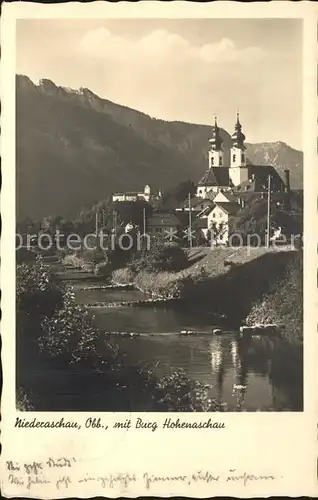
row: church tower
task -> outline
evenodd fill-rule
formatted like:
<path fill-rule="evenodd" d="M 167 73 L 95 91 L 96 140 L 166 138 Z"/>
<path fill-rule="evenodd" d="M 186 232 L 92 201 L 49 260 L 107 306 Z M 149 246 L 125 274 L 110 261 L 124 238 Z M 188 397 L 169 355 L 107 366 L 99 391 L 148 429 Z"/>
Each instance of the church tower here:
<path fill-rule="evenodd" d="M 239 120 L 239 113 L 237 113 L 237 119 L 234 132 L 232 136 L 232 147 L 230 151 L 230 162 L 229 175 L 232 182 L 234 186 L 237 186 L 243 182 L 248 180 L 248 169 L 246 165 L 246 155 L 245 150 L 246 148 L 244 144 L 245 136 L 242 132 L 242 127 Z"/>
<path fill-rule="evenodd" d="M 210 148 L 208 153 L 209 157 L 209 169 L 212 167 L 216 167 L 223 166 L 224 163 L 222 146 L 223 140 L 220 134 L 220 130 L 217 124 L 217 119 L 215 116 L 215 123 L 213 129 L 212 137 L 209 141 L 210 145 Z"/>

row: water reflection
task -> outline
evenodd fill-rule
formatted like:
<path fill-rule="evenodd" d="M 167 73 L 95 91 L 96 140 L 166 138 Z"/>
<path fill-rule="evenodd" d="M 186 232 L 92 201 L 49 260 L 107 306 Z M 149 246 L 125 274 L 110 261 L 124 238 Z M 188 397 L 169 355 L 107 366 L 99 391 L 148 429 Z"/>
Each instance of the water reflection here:
<path fill-rule="evenodd" d="M 240 337 L 235 333 L 219 336 L 212 336 L 213 325 L 213 316 L 207 311 L 196 311 L 191 308 L 184 309 L 158 308 L 123 307 L 116 309 L 94 309 L 95 321 L 103 331 L 139 332 L 144 335 L 133 339 L 115 336 L 114 339 L 127 354 L 127 364 L 141 363 L 154 366 L 159 376 L 174 370 L 183 368 L 191 379 L 213 386 L 209 395 L 221 402 L 226 402 L 231 410 L 302 410 L 302 354 L 301 349 L 287 344 L 278 338 L 262 337 Z M 94 293 L 94 298 L 98 301 L 105 301 L 105 297 L 109 297 L 109 302 L 114 299 L 113 292 Z M 198 332 L 198 336 L 177 336 L 182 329 L 191 329 Z M 80 300 L 84 301 L 85 295 L 81 294 Z"/>

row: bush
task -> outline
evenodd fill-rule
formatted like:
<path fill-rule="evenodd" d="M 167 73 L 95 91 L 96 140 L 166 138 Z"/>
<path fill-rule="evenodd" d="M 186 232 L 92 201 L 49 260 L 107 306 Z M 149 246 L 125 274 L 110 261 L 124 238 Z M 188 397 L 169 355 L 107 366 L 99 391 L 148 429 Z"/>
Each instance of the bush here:
<path fill-rule="evenodd" d="M 265 296 L 259 301 L 254 304 L 247 318 L 247 324 L 264 323 L 284 323 L 286 326 L 282 333 L 288 340 L 297 343 L 301 343 L 303 336 L 303 271 L 302 252 L 297 252 L 294 258 L 287 267 L 284 277 L 276 281 Z"/>
<path fill-rule="evenodd" d="M 121 284 L 129 284 L 134 283 L 136 276 L 136 275 L 132 270 L 131 268 L 126 267 L 124 268 L 120 268 L 113 271 L 112 276 L 112 280 L 114 283 Z"/>
<path fill-rule="evenodd" d="M 30 397 L 26 394 L 22 388 L 19 388 L 17 392 L 16 399 L 16 409 L 19 411 L 30 411 L 34 410 L 33 406 L 30 400 Z"/>
<path fill-rule="evenodd" d="M 150 273 L 147 271 L 142 271 L 137 274 L 135 278 L 135 282 L 136 286 L 146 294 L 155 298 L 169 299 L 180 298 L 183 287 L 183 282 L 180 278 L 180 280 L 173 279 L 173 275 L 167 272 L 155 273 Z"/>
<path fill-rule="evenodd" d="M 137 273 L 143 270 L 151 272 L 167 271 L 174 272 L 180 271 L 186 267 L 188 263 L 187 255 L 183 249 L 177 245 L 168 243 L 161 240 L 158 240 L 153 238 L 149 249 L 142 250 L 140 257 L 129 264 L 132 271 Z"/>
<path fill-rule="evenodd" d="M 110 263 L 106 262 L 101 262 L 95 266 L 94 272 L 96 276 L 101 276 L 109 278 L 112 276 L 112 266 Z"/>
<path fill-rule="evenodd" d="M 37 257 L 36 253 L 29 250 L 25 248 L 21 248 L 16 250 L 16 263 L 19 264 L 27 263 L 31 262 L 35 262 Z"/>
<path fill-rule="evenodd" d="M 92 270 L 92 264 L 90 264 L 84 261 L 83 257 L 75 253 L 71 254 L 68 254 L 63 258 L 62 263 L 64 266 L 68 266 L 73 268 L 76 269 L 81 269 L 88 272 Z"/>
<path fill-rule="evenodd" d="M 226 407 L 224 404 L 217 403 L 215 400 L 208 397 L 208 393 L 209 387 L 198 382 L 190 380 L 183 371 L 177 371 L 158 380 L 157 381 L 154 387 L 155 411 L 181 411 L 185 412 L 189 411 L 196 412 L 221 411 L 225 411 Z"/>
<path fill-rule="evenodd" d="M 95 265 L 101 263 L 101 262 L 106 260 L 107 258 L 104 251 L 98 248 L 97 248 L 89 250 L 85 250 L 82 255 L 84 262 Z"/>
<path fill-rule="evenodd" d="M 39 340 L 40 350 L 47 356 L 53 358 L 60 358 L 63 362 L 70 363 L 87 362 L 94 366 L 100 358 L 98 347 L 99 342 L 101 338 L 101 332 L 93 325 L 92 320 L 86 308 L 75 303 L 73 292 L 69 290 L 65 293 L 63 304 L 61 308 L 57 310 L 51 318 L 45 317 L 42 322 L 42 334 Z M 108 354 L 112 357 L 115 353 L 109 344 Z"/>
<path fill-rule="evenodd" d="M 17 266 L 16 277 L 16 304 L 18 312 L 23 312 L 29 315 L 44 316 L 42 315 L 50 316 L 54 311 L 62 303 L 64 290 L 62 285 L 56 279 L 52 273 L 43 263 L 41 258 L 38 258 L 34 264 L 24 264 Z"/>

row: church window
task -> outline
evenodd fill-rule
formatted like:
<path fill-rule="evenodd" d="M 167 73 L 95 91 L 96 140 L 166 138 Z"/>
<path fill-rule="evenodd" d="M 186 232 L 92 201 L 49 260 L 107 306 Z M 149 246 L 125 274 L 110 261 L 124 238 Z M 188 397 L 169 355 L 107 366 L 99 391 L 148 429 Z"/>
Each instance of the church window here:
<path fill-rule="evenodd" d="M 214 163 L 214 158 L 212 155 L 211 160 L 211 164 L 213 167 Z"/>
<path fill-rule="evenodd" d="M 219 161 L 220 165 L 222 165 L 222 156 L 220 156 Z"/>
<path fill-rule="evenodd" d="M 245 156 L 243 152 L 241 156 L 241 161 L 244 162 L 245 160 Z"/>
<path fill-rule="evenodd" d="M 236 154 L 233 154 L 233 164 L 236 160 Z"/>

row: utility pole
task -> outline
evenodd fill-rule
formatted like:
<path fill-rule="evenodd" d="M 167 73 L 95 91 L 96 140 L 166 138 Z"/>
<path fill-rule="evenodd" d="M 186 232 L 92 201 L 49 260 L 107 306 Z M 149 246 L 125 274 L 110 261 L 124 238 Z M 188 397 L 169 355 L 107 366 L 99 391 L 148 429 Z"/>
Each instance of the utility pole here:
<path fill-rule="evenodd" d="M 188 230 L 189 246 L 191 250 L 192 248 L 192 220 L 191 203 L 191 195 L 190 192 L 188 196 L 189 206 L 189 226 Z"/>
<path fill-rule="evenodd" d="M 270 244 L 270 206 L 271 188 L 271 177 L 272 176 L 268 175 L 268 188 L 267 207 L 267 227 L 266 248 L 269 248 Z"/>
<path fill-rule="evenodd" d="M 98 236 L 98 226 L 99 220 L 98 222 L 99 216 L 99 212 L 97 207 L 96 211 L 95 220 L 95 227 L 96 239 Z"/>
<path fill-rule="evenodd" d="M 143 208 L 143 235 L 147 234 L 146 233 L 146 210 L 147 209 Z"/>
<path fill-rule="evenodd" d="M 117 213 L 115 209 L 113 212 L 113 232 L 116 236 L 117 232 Z"/>

